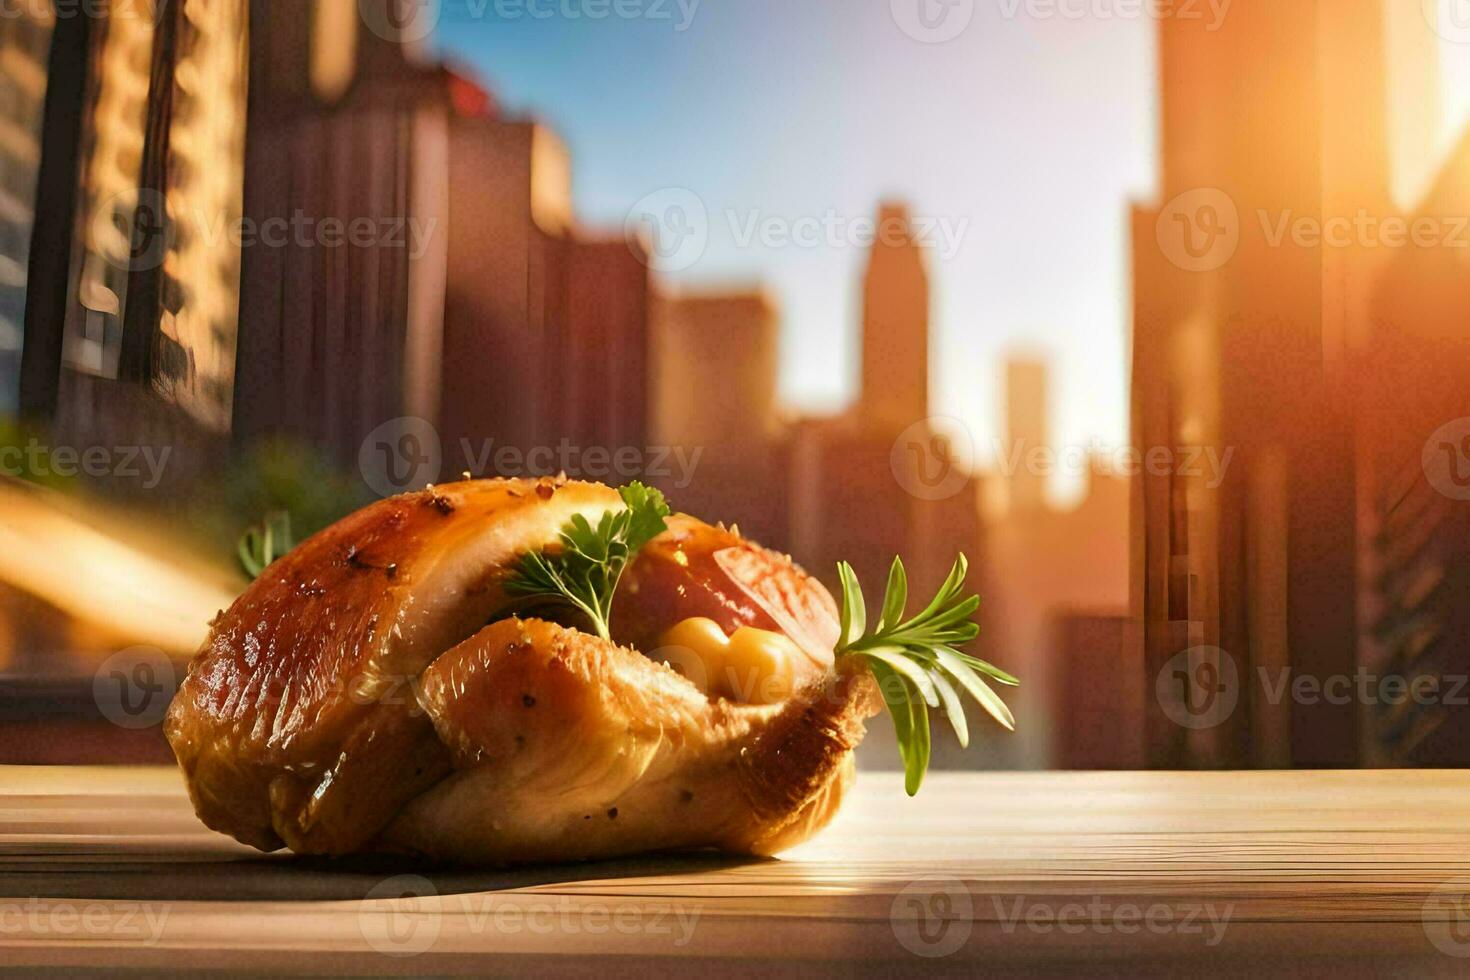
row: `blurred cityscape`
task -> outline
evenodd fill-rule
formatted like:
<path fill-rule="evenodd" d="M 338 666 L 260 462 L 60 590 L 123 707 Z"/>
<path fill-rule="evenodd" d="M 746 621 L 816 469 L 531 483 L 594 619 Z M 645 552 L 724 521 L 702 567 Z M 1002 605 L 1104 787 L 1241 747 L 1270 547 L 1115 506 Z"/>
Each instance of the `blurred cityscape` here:
<path fill-rule="evenodd" d="M 930 251 L 906 201 L 876 201 L 861 294 L 859 395 L 838 415 L 796 414 L 777 397 L 778 347 L 790 324 L 766 287 L 676 283 L 661 273 L 690 230 L 677 192 L 616 228 L 587 228 L 573 208 L 574 161 L 550 126 L 506 112 L 473 76 L 429 57 L 408 0 L 116 0 L 105 17 L 59 17 L 38 1 L 0 26 L 0 762 L 167 760 L 147 706 L 160 704 L 214 615 L 245 583 L 233 560 L 239 531 L 280 510 L 305 534 L 378 496 L 459 477 L 542 473 L 659 483 L 680 510 L 733 524 L 831 582 L 842 559 L 876 590 L 893 555 L 903 555 L 917 593 L 934 589 L 960 551 L 982 596 L 980 655 L 1020 676 L 1017 735 L 981 738 L 967 753 L 936 728 L 935 765 L 1014 768 L 1464 765 L 1470 757 L 1470 429 L 1470 138 L 1435 172 L 1432 123 L 1439 84 L 1433 33 L 1415 3 L 1401 0 L 1236 0 L 1223 22 L 1159 19 L 1160 157 L 1157 201 L 1132 208 L 1131 446 L 1058 446 L 1048 362 L 1020 352 L 1006 363 L 1000 459 L 982 466 L 973 432 L 933 410 Z M 1046 487 L 1068 452 L 1088 478 L 1080 502 L 1059 508 Z M 876 722 L 865 763 L 897 764 L 891 733 Z M 1391 193 L 1407 167 L 1419 167 L 1417 203 L 1403 214 Z"/>

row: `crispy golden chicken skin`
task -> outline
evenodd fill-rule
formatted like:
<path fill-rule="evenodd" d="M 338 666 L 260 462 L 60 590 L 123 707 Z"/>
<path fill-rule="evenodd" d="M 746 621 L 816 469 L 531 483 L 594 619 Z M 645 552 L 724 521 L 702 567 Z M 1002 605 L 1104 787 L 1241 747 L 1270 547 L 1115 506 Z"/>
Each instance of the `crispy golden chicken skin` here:
<path fill-rule="evenodd" d="M 681 515 L 630 564 L 612 614 L 614 642 L 534 616 L 504 590 L 522 555 L 557 546 L 559 531 L 575 513 L 595 523 L 603 512 L 623 506 L 617 492 L 602 485 L 546 479 L 465 482 L 379 501 L 309 539 L 271 566 L 216 622 L 172 704 L 165 729 L 204 823 L 260 849 L 330 854 L 391 850 L 416 852 L 447 862 L 496 863 L 593 858 L 658 849 L 710 847 L 767 854 L 801 841 L 829 821 L 852 778 L 851 753 L 879 702 L 867 673 L 832 667 L 836 606 L 824 588 L 789 561 L 723 530 Z M 680 673 L 648 655 L 660 632 L 690 616 L 710 616 L 728 630 L 746 626 L 783 631 L 805 654 L 794 694 L 777 704 L 745 704 L 706 695 Z"/>

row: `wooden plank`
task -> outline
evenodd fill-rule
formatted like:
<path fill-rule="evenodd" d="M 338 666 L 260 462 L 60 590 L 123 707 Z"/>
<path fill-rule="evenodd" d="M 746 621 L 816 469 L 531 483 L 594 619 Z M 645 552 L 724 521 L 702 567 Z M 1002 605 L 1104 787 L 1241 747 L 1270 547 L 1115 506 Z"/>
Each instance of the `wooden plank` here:
<path fill-rule="evenodd" d="M 822 836 L 775 861 L 682 855 L 580 865 L 504 870 L 443 869 L 379 859 L 334 861 L 259 854 L 199 826 L 172 769 L 0 768 L 0 964 L 33 968 L 421 973 L 583 974 L 675 968 L 716 975 L 897 973 L 1057 975 L 1099 972 L 1285 975 L 1300 970 L 1355 975 L 1462 975 L 1470 961 L 1470 772 L 1337 772 L 933 774 L 918 800 L 908 800 L 892 773 L 865 773 L 843 814 Z"/>

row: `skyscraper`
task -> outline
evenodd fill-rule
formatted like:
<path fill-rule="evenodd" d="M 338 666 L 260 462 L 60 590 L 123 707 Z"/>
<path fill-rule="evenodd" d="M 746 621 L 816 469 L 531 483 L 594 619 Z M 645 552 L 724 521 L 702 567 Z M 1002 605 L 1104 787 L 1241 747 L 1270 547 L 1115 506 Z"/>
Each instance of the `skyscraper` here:
<path fill-rule="evenodd" d="M 0 129 L 6 136 L 0 143 L 0 413 L 13 412 L 18 406 L 26 279 L 40 154 L 40 140 L 53 14 L 43 5 L 27 4 L 0 20 L 0 61 L 5 64 L 6 94 L 0 101 Z"/>
<path fill-rule="evenodd" d="M 1133 598 L 1147 683 L 1186 657 L 1185 683 L 1215 690 L 1233 667 L 1241 703 L 1216 724 L 1177 725 L 1162 702 L 1151 704 L 1148 739 L 1152 765 L 1345 765 L 1356 760 L 1358 715 L 1355 705 L 1267 699 L 1252 678 L 1284 668 L 1319 678 L 1352 674 L 1357 664 L 1355 487 L 1349 355 L 1368 333 L 1372 283 L 1380 256 L 1355 239 L 1333 248 L 1272 233 L 1284 220 L 1315 222 L 1388 212 L 1385 60 L 1382 4 L 1303 3 L 1238 2 L 1216 30 L 1195 19 L 1159 20 L 1162 129 L 1160 205 L 1134 214 L 1134 441 L 1139 451 L 1232 453 L 1232 462 L 1220 483 L 1182 464 L 1143 474 L 1137 484 Z M 1182 687 L 1172 696 L 1187 700 L 1201 691 Z"/>
<path fill-rule="evenodd" d="M 383 21 L 358 16 L 358 4 L 332 0 L 305 26 L 295 8 L 257 6 L 254 10 L 251 137 L 246 167 L 246 213 L 256 226 L 305 219 L 308 234 L 278 247 L 247 250 L 243 278 L 249 304 L 242 319 L 237 438 L 286 433 L 327 448 L 342 462 L 352 462 L 368 432 L 399 416 L 417 416 L 435 427 L 443 444 L 441 479 L 469 470 L 480 476 L 497 476 L 495 450 L 513 448 L 530 469 L 533 449 L 567 443 L 581 450 L 644 446 L 648 411 L 646 373 L 649 275 L 646 265 L 619 235 L 601 235 L 579 227 L 571 207 L 571 160 L 555 133 L 534 119 L 508 118 L 478 84 L 422 57 L 416 45 L 384 36 Z M 367 229 L 364 239 L 324 243 L 316 232 L 326 221 Z"/>
<path fill-rule="evenodd" d="M 1044 474 L 1024 464 L 1027 454 L 1049 445 L 1047 402 L 1046 367 L 1042 362 L 1026 359 L 1013 359 L 1007 362 L 1006 369 L 1008 456 L 1020 465 L 1008 477 L 1009 512 L 1035 512 L 1043 507 L 1045 486 Z"/>
<path fill-rule="evenodd" d="M 1422 766 L 1470 764 L 1470 718 L 1464 706 L 1464 678 L 1470 677 L 1470 340 L 1463 322 L 1470 301 L 1460 248 L 1440 245 L 1402 249 L 1393 259 L 1378 288 L 1374 333 L 1358 367 L 1361 510 L 1364 576 L 1365 668 L 1374 677 L 1399 677 L 1420 686 L 1414 696 L 1379 696 L 1366 706 L 1365 764 Z M 1470 137 L 1468 133 L 1437 177 L 1414 217 L 1446 232 L 1458 219 L 1445 217 L 1470 213 Z"/>
<path fill-rule="evenodd" d="M 675 448 L 694 463 L 691 482 L 677 487 L 667 476 L 662 485 L 679 508 L 738 524 L 743 533 L 772 547 L 787 547 L 789 531 L 787 470 L 789 430 L 776 405 L 780 316 L 775 300 L 762 289 L 727 289 L 668 293 L 657 298 L 653 322 L 651 383 L 655 402 L 653 439 L 662 446 Z"/>
<path fill-rule="evenodd" d="M 458 111 L 452 89 L 463 82 L 436 66 L 411 59 L 409 46 L 365 27 L 354 3 L 330 0 L 305 10 L 295 5 L 250 5 L 250 100 L 244 171 L 244 216 L 260 238 L 244 250 L 233 426 L 238 442 L 277 436 L 297 438 L 321 447 L 342 464 L 354 460 L 363 439 L 373 428 L 418 406 L 437 410 L 439 355 L 444 315 L 444 246 L 450 118 Z M 351 236 L 323 237 L 333 227 L 360 229 Z"/>
<path fill-rule="evenodd" d="M 448 185 L 452 206 L 443 216 L 440 233 L 447 269 L 443 303 L 442 390 L 437 408 L 452 473 L 466 468 L 487 476 L 497 475 L 463 446 L 511 446 L 527 457 L 538 446 L 565 444 L 578 450 L 644 449 L 649 413 L 648 362 L 651 276 L 642 255 L 620 234 L 603 234 L 581 227 L 572 210 L 571 160 L 555 132 L 537 121 L 490 114 L 452 117 L 448 129 Z M 578 471 L 573 475 L 608 476 Z"/>
<path fill-rule="evenodd" d="M 925 256 L 903 204 L 889 203 L 880 206 L 877 237 L 871 249 L 864 281 L 862 324 L 863 374 L 860 398 L 849 412 L 837 418 L 802 420 L 793 430 L 790 468 L 791 546 L 794 557 L 832 584 L 838 560 L 847 560 L 870 589 L 881 589 L 893 556 L 903 555 L 915 595 L 938 587 L 958 553 L 967 552 L 979 576 L 983 566 L 977 485 L 969 470 L 972 463 L 929 416 L 929 290 Z"/>
<path fill-rule="evenodd" d="M 929 344 L 930 296 L 922 246 L 916 241 L 906 205 L 888 201 L 880 206 L 875 243 L 870 251 L 863 286 L 862 365 L 859 411 L 862 424 L 869 432 L 895 434 L 929 415 Z"/>
<path fill-rule="evenodd" d="M 1112 641 L 1112 624 L 1124 621 L 1128 567 L 1126 535 L 1129 480 L 1091 450 L 1061 446 L 1049 436 L 1047 421 L 1048 375 L 1046 364 L 1026 357 L 1007 362 L 1005 423 L 1011 444 L 1005 447 L 1004 508 L 992 500 L 985 516 L 986 563 L 981 613 L 985 649 L 1025 681 L 1011 701 L 1019 716 L 1066 718 L 1066 734 L 1044 725 L 1025 726 L 1005 740 L 1017 763 L 1036 768 L 1091 759 L 1094 766 L 1125 742 L 1143 742 L 1137 698 L 1112 695 L 1140 688 L 1124 661 L 1122 643 Z M 1085 467 L 1086 494 L 1077 505 L 1053 507 L 1044 495 L 1049 474 L 1064 467 Z M 1089 756 L 1080 751 L 1070 724 L 1074 711 L 1083 725 L 1096 726 L 1107 716 L 1116 739 Z M 1090 691 L 1087 679 L 1109 670 L 1120 676 Z"/>

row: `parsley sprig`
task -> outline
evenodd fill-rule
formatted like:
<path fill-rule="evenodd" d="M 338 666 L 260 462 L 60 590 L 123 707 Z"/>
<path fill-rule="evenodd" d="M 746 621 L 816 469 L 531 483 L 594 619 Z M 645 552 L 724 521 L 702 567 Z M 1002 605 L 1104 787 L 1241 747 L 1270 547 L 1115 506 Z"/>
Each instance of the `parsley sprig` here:
<path fill-rule="evenodd" d="M 960 652 L 956 647 L 977 637 L 980 628 L 969 619 L 979 605 L 979 596 L 963 592 L 969 564 L 961 553 L 939 592 L 919 614 L 904 620 L 908 578 L 899 557 L 891 566 L 880 617 L 869 631 L 863 592 L 852 567 L 843 561 L 838 567 L 843 596 L 840 637 L 835 653 L 864 658 L 879 685 L 893 722 L 905 771 L 905 789 L 911 797 L 918 791 L 931 759 L 931 734 L 928 709 L 942 706 L 962 747 L 968 745 L 969 733 L 959 688 L 975 699 L 987 713 L 1008 730 L 1014 730 L 1014 716 L 984 678 L 1012 687 L 1020 683 L 1015 677 L 983 661 Z"/>
<path fill-rule="evenodd" d="M 547 599 L 576 607 L 587 616 L 599 636 L 610 641 L 609 621 L 613 596 L 626 565 L 648 541 L 664 531 L 671 511 L 662 493 L 636 481 L 618 490 L 626 509 L 605 512 L 595 527 L 581 514 L 574 515 L 560 533 L 561 551 L 527 553 L 505 588 L 509 594 Z"/>

